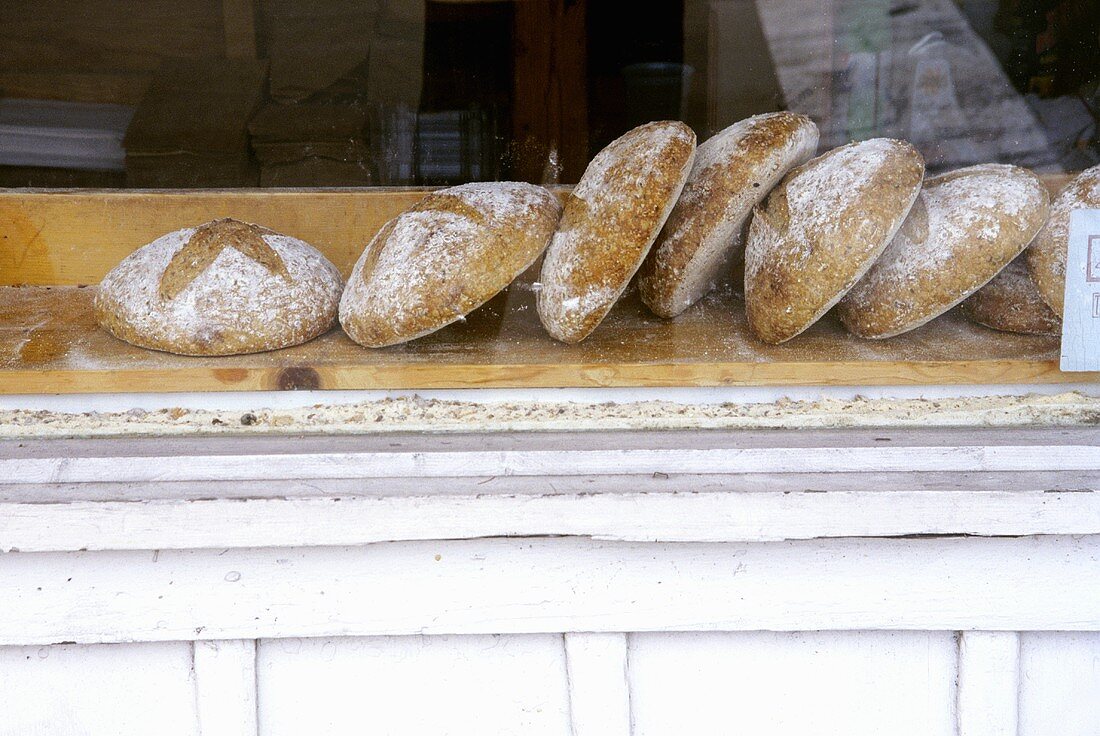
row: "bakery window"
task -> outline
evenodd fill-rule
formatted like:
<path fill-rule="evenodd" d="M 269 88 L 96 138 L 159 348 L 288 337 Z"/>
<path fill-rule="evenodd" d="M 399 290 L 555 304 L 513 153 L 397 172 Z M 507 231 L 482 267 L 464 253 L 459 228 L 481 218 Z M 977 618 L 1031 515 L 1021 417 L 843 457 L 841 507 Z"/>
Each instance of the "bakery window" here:
<path fill-rule="evenodd" d="M 1100 209 L 1100 147 L 1097 135 L 1100 6 L 1078 0 L 667 0 L 630 7 L 601 0 L 53 0 L 4 0 L 0 19 L 0 393 L 318 389 L 396 389 L 1070 383 L 1098 380 L 1089 340 L 1065 360 L 1083 300 L 1066 301 L 1068 224 L 1076 209 Z"/>
<path fill-rule="evenodd" d="M 516 180 L 545 184 L 575 184 L 593 155 L 627 130 L 650 120 L 682 120 L 703 140 L 737 121 L 759 113 L 789 109 L 810 116 L 820 129 L 819 151 L 874 137 L 905 138 L 921 152 L 931 173 L 989 161 L 1022 165 L 1043 173 L 1076 172 L 1100 162 L 1097 133 L 1100 6 L 1089 0 L 660 0 L 631 9 L 605 0 L 523 0 L 476 2 L 448 0 L 113 0 L 4 1 L 0 9 L 0 186 L 171 188 L 433 186 L 475 181 Z"/>

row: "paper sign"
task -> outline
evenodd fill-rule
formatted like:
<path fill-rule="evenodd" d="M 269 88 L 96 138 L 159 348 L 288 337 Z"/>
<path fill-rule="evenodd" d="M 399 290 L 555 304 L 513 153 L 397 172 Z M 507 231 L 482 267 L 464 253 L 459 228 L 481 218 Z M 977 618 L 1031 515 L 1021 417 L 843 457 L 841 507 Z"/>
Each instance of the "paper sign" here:
<path fill-rule="evenodd" d="M 1100 371 L 1100 209 L 1082 209 L 1071 212 L 1066 266 L 1065 303 L 1062 332 L 1060 367 L 1062 371 Z"/>

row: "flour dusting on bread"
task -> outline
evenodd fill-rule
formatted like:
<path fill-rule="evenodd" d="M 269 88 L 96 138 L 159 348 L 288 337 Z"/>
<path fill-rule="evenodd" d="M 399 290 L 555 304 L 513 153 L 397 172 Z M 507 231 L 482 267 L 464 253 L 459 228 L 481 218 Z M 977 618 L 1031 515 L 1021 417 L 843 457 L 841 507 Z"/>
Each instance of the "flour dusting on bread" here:
<path fill-rule="evenodd" d="M 1027 265 L 1031 276 L 1043 299 L 1059 317 L 1064 308 L 1064 291 L 1068 246 L 1070 213 L 1076 209 L 1100 208 L 1100 164 L 1082 172 L 1068 183 L 1051 204 L 1048 221 L 1027 251 Z"/>
<path fill-rule="evenodd" d="M 558 201 L 547 189 L 526 183 L 490 182 L 466 184 L 434 192 L 383 226 L 367 246 L 354 268 L 340 304 L 340 321 L 351 338 L 369 347 L 382 347 L 422 337 L 460 319 L 496 295 L 537 259 L 548 243 L 561 212 Z"/>
<path fill-rule="evenodd" d="M 681 122 L 667 121 L 646 124 L 624 134 L 597 154 L 566 201 L 560 225 L 548 249 L 540 277 L 542 285 L 537 302 L 540 319 L 552 337 L 567 343 L 579 342 L 591 333 L 608 313 L 642 263 L 683 188 L 695 153 L 695 135 Z"/>
<path fill-rule="evenodd" d="M 343 282 L 337 269 L 313 247 L 293 237 L 267 231 L 262 238 L 280 259 L 283 268 L 275 271 L 233 247 L 223 247 L 215 258 L 170 299 L 161 294 L 161 281 L 173 258 L 189 243 L 199 228 L 185 228 L 165 235 L 131 254 L 103 279 L 96 300 L 96 313 L 101 324 L 117 336 L 140 346 L 184 354 L 219 355 L 270 350 L 304 342 L 332 327 Z"/>
<path fill-rule="evenodd" d="M 762 205 L 756 208 L 750 227 L 745 256 L 746 305 L 750 328 L 762 341 L 781 343 L 801 333 L 845 295 L 870 267 L 899 228 L 919 192 L 924 170 L 923 158 L 909 143 L 888 139 L 871 139 L 835 149 L 790 172 Z"/>
<path fill-rule="evenodd" d="M 997 330 L 1029 334 L 1060 335 L 1062 322 L 1042 299 L 1029 274 L 1024 256 L 1015 259 L 988 283 L 963 302 L 961 306 L 962 313 L 970 320 Z"/>
<path fill-rule="evenodd" d="M 684 311 L 721 281 L 729 278 L 733 262 L 742 252 L 745 226 L 753 207 L 763 199 L 788 170 L 812 157 L 818 142 L 818 129 L 808 117 L 787 111 L 755 116 L 736 123 L 713 136 L 698 147 L 692 168 L 682 193 L 640 272 L 639 283 L 642 299 L 653 312 L 662 317 L 672 317 Z"/>
<path fill-rule="evenodd" d="M 860 337 L 887 338 L 921 326 L 965 299 L 990 280 L 1023 251 L 1045 221 L 1049 197 L 1040 179 L 1028 170 L 1009 165 L 989 164 L 966 168 L 928 179 L 905 223 L 873 267 L 840 303 L 840 316 L 846 327 Z"/>

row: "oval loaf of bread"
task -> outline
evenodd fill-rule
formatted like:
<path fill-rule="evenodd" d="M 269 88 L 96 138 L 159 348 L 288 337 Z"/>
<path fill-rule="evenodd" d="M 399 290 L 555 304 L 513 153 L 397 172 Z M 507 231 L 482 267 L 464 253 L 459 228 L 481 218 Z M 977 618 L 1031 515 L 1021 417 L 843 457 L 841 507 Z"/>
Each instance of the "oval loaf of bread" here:
<path fill-rule="evenodd" d="M 909 143 L 890 139 L 873 139 L 841 146 L 791 171 L 755 212 L 750 226 L 745 255 L 745 298 L 749 327 L 758 338 L 769 343 L 781 343 L 799 334 L 826 313 L 861 278 L 897 231 L 919 192 L 924 172 L 923 158 Z"/>
<path fill-rule="evenodd" d="M 343 281 L 337 269 L 318 251 L 301 240 L 255 225 L 231 219 L 222 219 L 169 233 L 129 255 L 102 280 L 94 302 L 98 324 L 116 336 L 137 346 L 186 355 L 214 356 L 267 351 L 303 343 L 329 330 L 334 324 Z"/>
<path fill-rule="evenodd" d="M 695 153 L 695 135 L 689 127 L 673 120 L 645 124 L 622 135 L 597 154 L 566 201 L 559 227 L 554 235 L 542 267 L 537 305 L 541 322 L 554 338 L 569 343 L 578 342 L 590 334 L 608 313 L 642 263 L 684 186 Z"/>
<path fill-rule="evenodd" d="M 732 261 L 742 251 L 745 226 L 752 210 L 791 168 L 808 160 L 816 150 L 819 136 L 817 126 L 806 116 L 789 112 L 778 112 L 754 116 L 728 127 L 698 146 L 690 174 L 679 198 L 639 273 L 638 284 L 643 302 L 658 316 L 670 318 L 684 311 L 713 288 L 719 279 L 729 277 Z"/>
<path fill-rule="evenodd" d="M 968 319 L 994 329 L 1019 333 L 1057 335 L 1061 333 L 1061 321 L 1043 300 L 1029 275 L 1024 256 L 1020 255 L 989 282 L 962 303 L 961 310 Z"/>
<path fill-rule="evenodd" d="M 414 206 L 385 224 L 369 243 L 355 265 L 339 305 L 340 324 L 352 339 L 367 347 L 383 347 L 419 338 L 457 321 L 492 298 L 535 262 L 548 244 L 562 209 L 554 195 L 540 186 L 511 182 L 470 183 L 430 193 Z"/>
<path fill-rule="evenodd" d="M 1027 264 L 1031 276 L 1043 299 L 1059 317 L 1063 314 L 1070 213 L 1075 209 L 1090 208 L 1100 208 L 1100 165 L 1087 169 L 1071 180 L 1052 202 L 1048 220 L 1026 252 Z"/>
<path fill-rule="evenodd" d="M 850 332 L 864 338 L 887 338 L 912 330 L 942 314 L 985 285 L 1024 250 L 1046 220 L 1050 196 L 1039 178 L 1029 170 L 1010 165 L 986 164 L 956 170 L 927 180 L 903 225 L 875 264 L 838 305 L 840 319 Z"/>

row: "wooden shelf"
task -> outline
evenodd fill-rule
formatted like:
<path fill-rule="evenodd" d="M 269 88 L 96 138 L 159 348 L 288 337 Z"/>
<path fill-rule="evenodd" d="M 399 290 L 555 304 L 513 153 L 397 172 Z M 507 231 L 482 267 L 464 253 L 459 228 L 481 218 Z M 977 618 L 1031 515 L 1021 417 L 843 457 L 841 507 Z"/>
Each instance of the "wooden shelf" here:
<path fill-rule="evenodd" d="M 951 314 L 907 335 L 875 343 L 851 337 L 830 317 L 787 345 L 767 347 L 748 335 L 741 306 L 728 294 L 712 296 L 673 322 L 650 316 L 633 294 L 617 307 L 607 321 L 584 343 L 570 347 L 553 341 L 539 326 L 531 290 L 520 283 L 471 316 L 465 324 L 457 324 L 405 346 L 374 350 L 359 347 L 337 330 L 301 346 L 263 354 L 217 358 L 175 356 L 129 346 L 97 328 L 90 310 L 94 288 L 3 287 L 0 295 L 0 393 L 64 393 L 134 391 L 203 391 L 313 388 L 348 389 L 515 387 L 790 385 L 875 385 L 961 383 L 1040 383 L 1097 379 L 1093 374 L 1062 374 L 1057 368 L 1057 338 L 999 334 Z"/>
<path fill-rule="evenodd" d="M 157 392 L 286 389 L 427 389 L 431 388 L 799 385 L 1012 384 L 1098 381 L 1100 374 L 1062 374 L 1058 369 L 1058 338 L 1002 333 L 976 326 L 953 312 L 907 335 L 883 341 L 868 341 L 849 336 L 831 316 L 786 345 L 770 346 L 756 341 L 747 331 L 742 304 L 728 289 L 712 295 L 673 321 L 652 317 L 631 292 L 587 341 L 572 347 L 555 342 L 541 328 L 535 311 L 531 272 L 464 322 L 404 346 L 375 350 L 361 348 L 337 330 L 304 345 L 270 353 L 222 358 L 181 357 L 132 347 L 97 329 L 90 309 L 95 288 L 78 286 L 97 282 L 123 255 L 166 231 L 226 215 L 259 222 L 315 243 L 346 272 L 368 238 L 386 220 L 423 195 L 419 190 L 320 192 L 0 192 L 0 310 L 0 393 Z"/>

